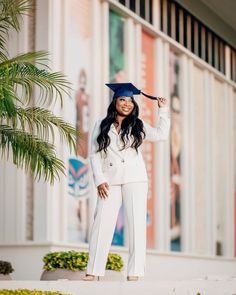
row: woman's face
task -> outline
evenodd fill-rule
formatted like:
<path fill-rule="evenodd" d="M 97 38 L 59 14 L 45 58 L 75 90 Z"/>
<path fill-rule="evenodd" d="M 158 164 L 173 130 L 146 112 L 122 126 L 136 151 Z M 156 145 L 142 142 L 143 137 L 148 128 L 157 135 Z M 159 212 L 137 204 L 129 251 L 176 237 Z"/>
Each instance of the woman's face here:
<path fill-rule="evenodd" d="M 119 115 L 123 116 L 127 116 L 133 111 L 134 107 L 133 99 L 130 97 L 118 97 L 116 101 L 116 109 Z"/>

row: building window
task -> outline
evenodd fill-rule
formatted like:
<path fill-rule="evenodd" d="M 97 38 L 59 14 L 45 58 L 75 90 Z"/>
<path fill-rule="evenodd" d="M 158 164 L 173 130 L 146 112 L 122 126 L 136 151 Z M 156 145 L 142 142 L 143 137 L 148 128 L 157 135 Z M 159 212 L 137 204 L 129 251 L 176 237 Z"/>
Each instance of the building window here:
<path fill-rule="evenodd" d="M 159 0 L 160 20 L 160 30 L 181 44 L 216 69 L 225 75 L 225 50 L 227 44 L 230 47 L 231 51 L 231 79 L 236 83 L 236 49 L 229 45 L 219 36 L 188 11 L 174 0 Z"/>
<path fill-rule="evenodd" d="M 120 3 L 124 5 L 126 4 L 126 0 L 119 0 Z"/>
<path fill-rule="evenodd" d="M 230 57 L 231 63 L 230 61 L 231 67 L 231 81 L 232 79 L 235 83 L 236 81 L 236 51 L 235 49 L 231 47 L 230 50 Z"/>
<path fill-rule="evenodd" d="M 153 10 L 152 8 L 153 4 L 153 0 L 119 0 L 119 4 L 120 3 L 128 8 L 132 11 L 139 15 L 140 17 L 144 19 L 151 24 L 153 23 Z"/>
<path fill-rule="evenodd" d="M 231 53 L 231 80 L 236 82 L 236 50 L 197 18 L 188 11 L 182 6 L 174 0 L 159 0 L 160 22 L 160 30 L 181 44 L 186 48 L 220 72 L 225 75 L 226 71 L 225 66 L 225 52 L 226 46 L 230 47 Z M 153 24 L 153 0 L 116 0 L 129 9 L 151 24 Z"/>
<path fill-rule="evenodd" d="M 130 4 L 129 5 L 130 7 L 129 8 L 134 12 L 136 12 L 136 0 L 130 0 Z"/>

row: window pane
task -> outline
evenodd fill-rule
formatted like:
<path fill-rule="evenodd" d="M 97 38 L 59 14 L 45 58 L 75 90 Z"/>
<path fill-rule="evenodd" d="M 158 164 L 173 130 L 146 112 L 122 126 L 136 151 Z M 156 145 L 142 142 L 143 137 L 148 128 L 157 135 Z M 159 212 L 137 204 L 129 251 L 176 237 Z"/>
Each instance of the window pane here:
<path fill-rule="evenodd" d="M 140 16 L 145 19 L 145 0 L 140 0 Z"/>
<path fill-rule="evenodd" d="M 167 3 L 167 33 L 170 37 L 171 35 L 171 4 L 169 0 Z"/>
<path fill-rule="evenodd" d="M 136 0 L 130 0 L 130 8 L 134 13 L 136 10 Z"/>
<path fill-rule="evenodd" d="M 149 21 L 152 25 L 153 21 L 153 1 L 151 0 L 149 0 Z"/>
<path fill-rule="evenodd" d="M 183 22 L 183 26 L 184 26 L 183 30 L 184 38 L 183 43 L 184 41 L 184 46 L 187 47 L 187 14 L 184 10 Z"/>
<path fill-rule="evenodd" d="M 201 59 L 202 55 L 202 27 L 200 23 L 198 23 L 198 55 Z"/>
<path fill-rule="evenodd" d="M 208 42 L 208 31 L 206 28 L 205 39 L 205 59 L 207 63 L 209 61 L 209 57 L 208 53 L 209 49 Z"/>
<path fill-rule="evenodd" d="M 163 0 L 160 0 L 160 26 L 162 32 L 163 30 Z"/>
<path fill-rule="evenodd" d="M 124 5 L 125 5 L 126 0 L 119 0 L 120 3 Z"/>
<path fill-rule="evenodd" d="M 175 16 L 176 22 L 175 26 L 176 30 L 175 35 L 176 36 L 175 39 L 178 43 L 179 41 L 179 26 L 180 28 L 179 20 L 180 22 L 179 17 L 179 7 L 180 6 L 176 5 Z"/>

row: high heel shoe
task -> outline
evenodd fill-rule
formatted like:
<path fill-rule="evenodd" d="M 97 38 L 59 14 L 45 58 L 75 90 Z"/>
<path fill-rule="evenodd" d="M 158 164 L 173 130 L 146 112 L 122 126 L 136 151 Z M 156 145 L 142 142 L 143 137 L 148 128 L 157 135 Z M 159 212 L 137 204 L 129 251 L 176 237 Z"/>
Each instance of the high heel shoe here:
<path fill-rule="evenodd" d="M 86 274 L 87 275 L 83 278 L 81 279 L 84 281 L 94 281 L 99 280 L 99 277 L 94 275 Z"/>
<path fill-rule="evenodd" d="M 136 281 L 140 278 L 137 276 L 127 276 L 127 280 L 130 281 Z"/>

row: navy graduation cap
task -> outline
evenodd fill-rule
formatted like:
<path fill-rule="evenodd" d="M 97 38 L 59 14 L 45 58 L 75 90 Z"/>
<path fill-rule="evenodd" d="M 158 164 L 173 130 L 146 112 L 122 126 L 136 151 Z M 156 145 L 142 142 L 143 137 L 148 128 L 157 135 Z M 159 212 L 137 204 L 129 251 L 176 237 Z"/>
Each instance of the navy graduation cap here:
<path fill-rule="evenodd" d="M 157 100 L 157 97 L 146 94 L 137 88 L 131 83 L 107 83 L 106 86 L 107 86 L 114 92 L 113 99 L 117 98 L 115 97 L 123 96 L 132 97 L 133 95 L 137 95 L 142 94 L 150 99 L 155 100 Z"/>

